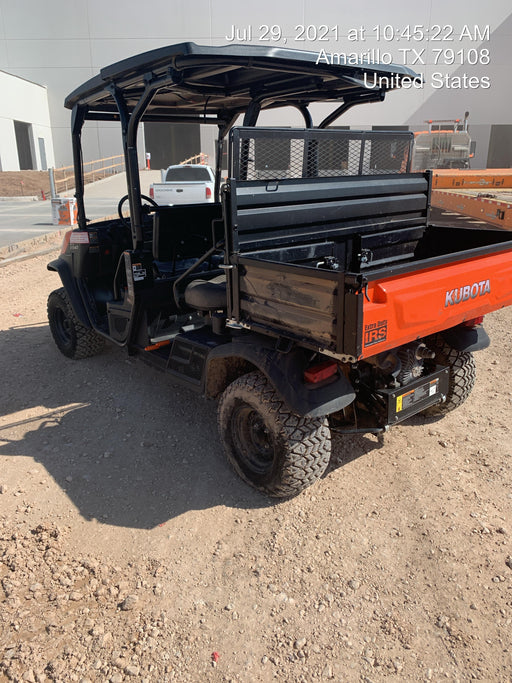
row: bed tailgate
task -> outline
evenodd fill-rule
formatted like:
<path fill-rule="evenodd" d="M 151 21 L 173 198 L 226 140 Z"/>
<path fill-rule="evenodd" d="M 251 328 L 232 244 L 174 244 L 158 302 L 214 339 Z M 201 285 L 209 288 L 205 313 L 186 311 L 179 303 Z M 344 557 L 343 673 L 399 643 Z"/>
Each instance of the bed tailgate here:
<path fill-rule="evenodd" d="M 362 352 L 359 358 L 366 358 L 416 339 L 454 326 L 458 324 L 512 304 L 512 251 L 503 251 L 497 253 L 415 271 L 381 279 L 369 277 L 363 298 L 362 327 L 360 341 Z"/>

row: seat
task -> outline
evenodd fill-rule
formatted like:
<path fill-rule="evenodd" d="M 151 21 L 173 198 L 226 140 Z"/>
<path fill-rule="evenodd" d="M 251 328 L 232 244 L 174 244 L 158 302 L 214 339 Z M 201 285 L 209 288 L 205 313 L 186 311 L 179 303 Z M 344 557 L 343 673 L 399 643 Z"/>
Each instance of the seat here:
<path fill-rule="evenodd" d="M 188 284 L 185 290 L 184 296 L 186 304 L 195 309 L 213 311 L 227 308 L 226 278 L 224 274 L 210 280 L 194 280 Z"/>

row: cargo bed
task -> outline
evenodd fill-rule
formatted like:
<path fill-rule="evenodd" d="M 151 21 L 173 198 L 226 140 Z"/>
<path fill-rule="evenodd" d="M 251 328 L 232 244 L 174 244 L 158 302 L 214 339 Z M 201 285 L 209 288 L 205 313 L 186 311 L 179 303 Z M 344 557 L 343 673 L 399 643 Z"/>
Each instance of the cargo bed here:
<path fill-rule="evenodd" d="M 322 260 L 320 255 L 309 262 L 285 263 L 265 258 L 266 254 L 253 254 L 239 258 L 239 320 L 252 329 L 262 329 L 293 340 L 299 339 L 312 348 L 318 348 L 337 355 L 361 359 L 477 317 L 512 303 L 512 295 L 505 284 L 512 279 L 511 240 L 500 231 L 485 231 L 482 246 L 442 253 L 434 247 L 432 255 L 393 264 L 362 269 L 358 272 L 324 270 L 313 262 Z M 418 242 L 418 251 L 428 248 L 428 242 L 436 238 L 471 243 L 475 236 L 472 230 L 429 227 L 423 239 Z M 317 251 L 324 254 L 328 245 L 323 243 Z"/>
<path fill-rule="evenodd" d="M 259 178 L 240 162 L 226 190 L 227 235 L 231 236 L 232 264 L 230 279 L 230 316 L 246 327 L 300 343 L 347 360 L 362 359 L 451 327 L 512 303 L 512 295 L 507 284 L 512 279 L 511 236 L 504 231 L 440 227 L 429 223 L 431 177 L 428 173 L 386 173 L 386 169 L 367 169 L 366 173 L 333 177 L 298 178 Z M 251 158 L 243 128 L 234 142 L 235 153 Z M 324 131 L 304 132 L 306 143 L 318 150 Z M 361 148 L 370 141 L 374 148 L 386 140 L 362 133 Z M 254 138 L 265 133 L 253 130 L 246 134 Z"/>

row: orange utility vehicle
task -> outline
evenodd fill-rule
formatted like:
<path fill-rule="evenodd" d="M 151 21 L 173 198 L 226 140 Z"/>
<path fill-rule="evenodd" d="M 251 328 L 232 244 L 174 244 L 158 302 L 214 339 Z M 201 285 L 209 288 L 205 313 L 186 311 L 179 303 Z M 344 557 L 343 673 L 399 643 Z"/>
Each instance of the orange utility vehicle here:
<path fill-rule="evenodd" d="M 512 303 L 512 241 L 505 231 L 439 227 L 430 221 L 431 173 L 411 173 L 412 133 L 366 132 L 332 129 L 328 126 L 353 105 L 383 100 L 388 89 L 415 75 L 406 66 L 365 64 L 353 65 L 317 64 L 317 53 L 257 46 L 206 47 L 185 43 L 145 53 L 106 68 L 67 97 L 66 104 L 71 110 L 79 227 L 66 235 L 61 256 L 47 266 L 59 275 L 63 286 L 51 293 L 47 304 L 50 327 L 59 350 L 72 359 L 95 355 L 106 339 L 165 371 L 170 378 L 209 398 L 219 397 L 219 432 L 229 460 L 245 481 L 273 496 L 293 496 L 320 477 L 329 463 L 331 429 L 344 433 L 379 432 L 417 413 L 443 413 L 458 407 L 469 395 L 476 376 L 472 353 L 490 343 L 482 325 L 483 315 Z M 140 121 L 213 125 L 219 132 L 214 203 L 160 206 L 140 193 L 137 130 Z M 119 218 L 88 222 L 85 211 L 81 142 L 82 125 L 87 121 L 120 121 L 126 158 L 128 194 L 119 201 Z M 304 116 L 304 128 L 257 128 L 260 110 L 294 106 Z M 334 103 L 333 112 L 315 126 L 308 106 L 314 102 Z M 220 184 L 224 137 L 228 137 L 228 180 Z M 367 88 L 365 74 L 383 86 Z M 124 201 L 130 201 L 130 219 L 123 216 Z M 242 113 L 243 127 L 233 126 Z"/>

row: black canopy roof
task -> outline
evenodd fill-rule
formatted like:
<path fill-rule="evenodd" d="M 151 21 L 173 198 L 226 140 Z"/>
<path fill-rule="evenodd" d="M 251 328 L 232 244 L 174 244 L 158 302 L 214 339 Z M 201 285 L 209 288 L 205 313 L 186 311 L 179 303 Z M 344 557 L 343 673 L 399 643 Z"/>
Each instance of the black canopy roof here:
<path fill-rule="evenodd" d="M 114 95 L 116 89 L 125 101 L 128 112 L 132 112 L 149 86 L 156 88 L 145 111 L 144 118 L 186 119 L 197 120 L 232 118 L 234 114 L 246 111 L 251 101 L 257 100 L 262 109 L 288 105 L 302 107 L 312 102 L 351 102 L 383 99 L 385 91 L 399 86 L 404 78 L 414 78 L 418 75 L 406 66 L 363 63 L 353 64 L 324 63 L 331 58 L 329 52 L 320 59 L 317 52 L 249 45 L 231 45 L 220 47 L 209 47 L 188 42 L 149 51 L 121 61 L 102 69 L 99 74 L 72 92 L 65 100 L 65 106 L 71 109 L 77 105 L 88 110 L 88 118 L 109 118 L 119 110 Z M 332 61 L 339 61 L 335 53 Z"/>

